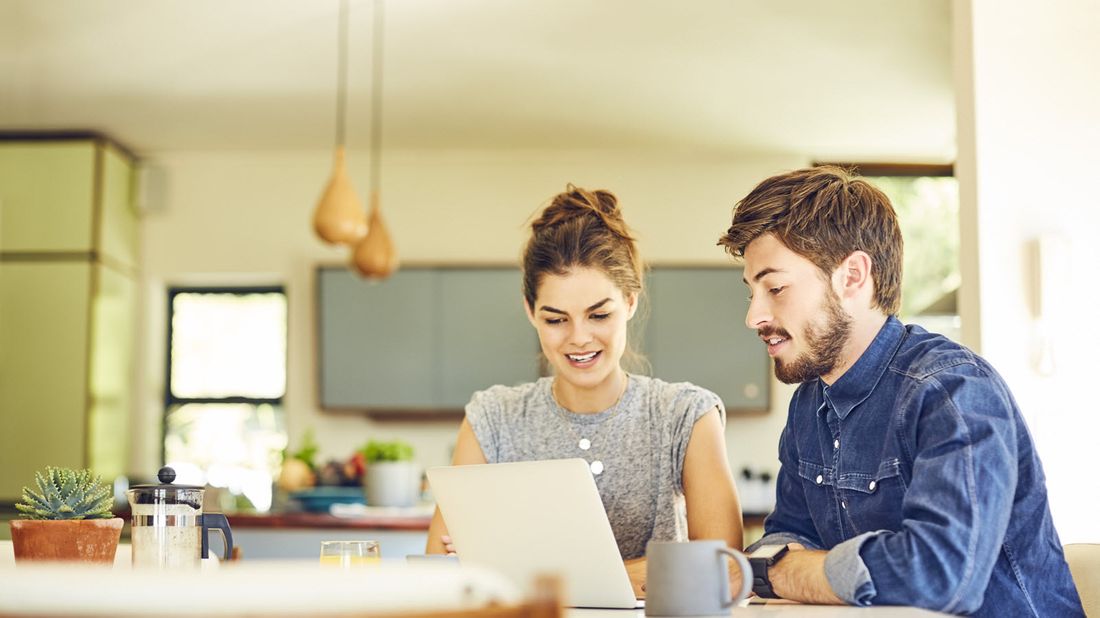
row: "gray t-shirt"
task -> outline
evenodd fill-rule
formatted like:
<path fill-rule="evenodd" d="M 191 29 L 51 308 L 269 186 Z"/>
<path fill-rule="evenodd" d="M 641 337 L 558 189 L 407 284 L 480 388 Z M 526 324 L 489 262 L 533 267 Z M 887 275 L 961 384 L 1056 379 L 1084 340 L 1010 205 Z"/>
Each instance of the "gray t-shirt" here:
<path fill-rule="evenodd" d="M 551 377 L 542 378 L 537 381 L 513 387 L 497 385 L 474 394 L 466 409 L 466 416 L 489 463 L 572 458 L 603 462 L 605 471 L 594 477 L 623 559 L 643 556 L 648 540 L 687 540 L 687 529 L 682 480 L 684 458 L 695 422 L 708 412 L 717 408 L 724 425 L 725 411 L 719 398 L 712 392 L 689 383 L 670 383 L 644 376 L 630 375 L 626 389 L 616 406 L 595 414 L 575 414 L 562 408 L 551 394 Z M 582 438 L 591 444 L 587 450 L 580 449 Z"/>

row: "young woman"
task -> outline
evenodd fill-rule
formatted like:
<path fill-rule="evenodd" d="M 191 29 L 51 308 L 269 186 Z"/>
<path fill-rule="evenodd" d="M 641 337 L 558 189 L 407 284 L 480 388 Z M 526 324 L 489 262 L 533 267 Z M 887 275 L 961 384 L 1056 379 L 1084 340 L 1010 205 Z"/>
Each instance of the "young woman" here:
<path fill-rule="evenodd" d="M 629 351 L 627 325 L 636 312 L 643 289 L 643 268 L 634 242 L 612 194 L 606 191 L 589 191 L 569 186 L 565 193 L 557 195 L 534 222 L 522 263 L 524 306 L 554 375 L 518 387 L 498 386 L 473 394 L 458 434 L 453 460 L 456 465 L 583 457 L 588 462 L 635 590 L 641 597 L 645 574 L 645 550 L 648 540 L 722 539 L 735 548 L 742 548 L 742 518 L 726 455 L 724 435 L 724 408 L 716 394 L 689 383 L 671 383 L 625 372 L 620 361 Z M 442 517 L 437 509 L 429 530 L 428 553 L 453 551 Z"/>

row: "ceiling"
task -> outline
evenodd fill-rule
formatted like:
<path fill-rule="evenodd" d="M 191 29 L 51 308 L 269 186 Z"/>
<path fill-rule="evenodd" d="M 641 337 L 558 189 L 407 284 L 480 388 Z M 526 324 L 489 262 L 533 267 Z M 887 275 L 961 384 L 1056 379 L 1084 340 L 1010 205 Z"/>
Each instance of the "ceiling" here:
<path fill-rule="evenodd" d="M 790 152 L 828 159 L 947 161 L 955 152 L 949 1 L 815 0 L 695 0 L 677 3 L 630 0 L 392 0 L 386 4 L 385 32 L 384 143 L 385 148 L 664 149 L 726 153 Z M 141 153 L 182 149 L 276 149 L 329 148 L 334 136 L 338 0 L 0 0 L 0 130 L 52 128 L 101 130 Z M 372 4 L 368 0 L 351 0 L 348 141 L 352 148 L 369 142 Z"/>

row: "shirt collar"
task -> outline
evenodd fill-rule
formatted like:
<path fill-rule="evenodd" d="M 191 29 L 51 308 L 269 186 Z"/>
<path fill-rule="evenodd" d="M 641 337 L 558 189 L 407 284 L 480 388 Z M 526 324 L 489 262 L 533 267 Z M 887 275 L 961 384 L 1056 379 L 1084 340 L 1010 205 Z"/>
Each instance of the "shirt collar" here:
<path fill-rule="evenodd" d="M 844 419 L 850 412 L 870 395 L 892 360 L 905 335 L 905 326 L 895 317 L 890 315 L 868 347 L 851 367 L 831 386 L 827 386 L 819 380 L 824 398 L 835 411 L 840 419 Z"/>

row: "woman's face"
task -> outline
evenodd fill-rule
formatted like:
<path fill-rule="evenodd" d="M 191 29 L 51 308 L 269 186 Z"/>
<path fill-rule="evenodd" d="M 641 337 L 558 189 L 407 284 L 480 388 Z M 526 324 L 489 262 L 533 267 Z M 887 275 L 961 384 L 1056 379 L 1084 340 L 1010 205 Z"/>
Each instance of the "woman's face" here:
<path fill-rule="evenodd" d="M 614 282 L 599 269 L 573 268 L 565 275 L 544 275 L 537 289 L 534 308 L 527 307 L 528 317 L 537 330 L 542 351 L 553 367 L 557 376 L 576 388 L 595 388 L 616 379 L 626 344 L 627 323 L 636 312 L 636 294 L 624 294 Z"/>

